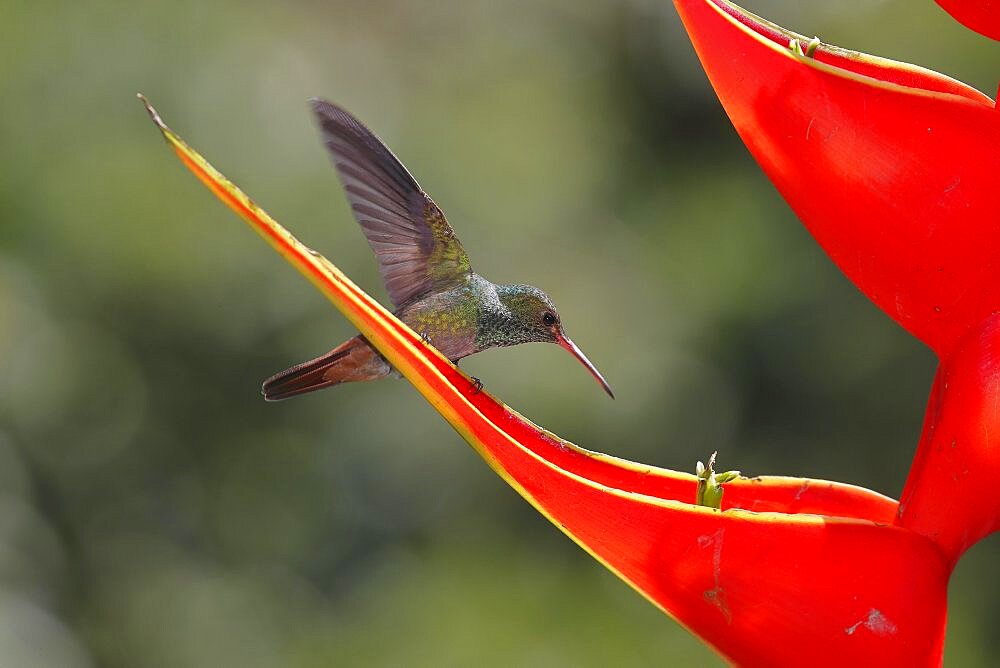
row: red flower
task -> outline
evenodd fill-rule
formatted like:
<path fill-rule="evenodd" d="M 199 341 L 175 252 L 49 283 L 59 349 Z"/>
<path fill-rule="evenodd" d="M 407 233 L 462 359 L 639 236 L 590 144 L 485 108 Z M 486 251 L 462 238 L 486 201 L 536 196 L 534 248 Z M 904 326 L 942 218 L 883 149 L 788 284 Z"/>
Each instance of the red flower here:
<path fill-rule="evenodd" d="M 999 526 L 1000 492 L 987 483 L 999 474 L 1000 410 L 1000 308 L 993 282 L 1000 277 L 1000 263 L 991 259 L 1000 231 L 989 224 L 999 195 L 990 187 L 997 168 L 997 122 L 991 100 L 960 83 L 922 69 L 821 46 L 811 56 L 795 55 L 787 43 L 799 38 L 719 0 L 675 0 L 679 12 L 725 107 L 759 163 L 834 260 L 881 307 L 943 357 L 915 464 L 901 504 L 868 490 L 836 482 L 779 477 L 743 478 L 726 483 L 721 511 L 696 505 L 696 476 L 650 467 L 583 450 L 543 430 L 484 392 L 479 393 L 467 377 L 324 259 L 302 245 L 150 113 L 185 164 L 331 300 L 513 488 L 581 546 L 651 601 L 734 662 L 753 665 L 931 665 L 941 662 L 948 576 L 964 549 Z"/>
<path fill-rule="evenodd" d="M 937 351 L 942 361 L 917 459 L 904 493 L 897 523 L 934 538 L 951 561 L 999 525 L 1000 496 L 985 490 L 976 493 L 972 479 L 988 479 L 1000 464 L 996 441 L 988 436 L 997 387 L 991 376 L 992 315 L 1000 310 L 1000 226 L 996 225 L 1000 196 L 994 177 L 1000 170 L 1000 118 L 990 98 L 948 77 L 914 67 L 819 44 L 811 56 L 797 55 L 788 46 L 793 39 L 804 45 L 808 39 L 764 22 L 723 0 L 679 0 L 675 3 L 715 89 L 742 138 L 775 185 L 838 266 L 884 311 Z M 960 401 L 952 378 L 960 376 L 967 385 Z M 951 435 L 946 448 L 939 441 Z"/>

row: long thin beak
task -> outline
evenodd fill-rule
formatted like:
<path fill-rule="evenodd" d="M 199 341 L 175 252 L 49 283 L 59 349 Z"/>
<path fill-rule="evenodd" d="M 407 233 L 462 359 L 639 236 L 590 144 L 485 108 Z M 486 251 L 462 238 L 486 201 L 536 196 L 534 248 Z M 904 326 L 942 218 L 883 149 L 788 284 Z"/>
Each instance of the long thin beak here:
<path fill-rule="evenodd" d="M 556 342 L 569 352 L 581 362 L 601 385 L 608 395 L 614 400 L 615 396 L 611 388 L 603 376 L 586 356 L 578 346 L 563 333 L 559 332 L 556 336 Z"/>

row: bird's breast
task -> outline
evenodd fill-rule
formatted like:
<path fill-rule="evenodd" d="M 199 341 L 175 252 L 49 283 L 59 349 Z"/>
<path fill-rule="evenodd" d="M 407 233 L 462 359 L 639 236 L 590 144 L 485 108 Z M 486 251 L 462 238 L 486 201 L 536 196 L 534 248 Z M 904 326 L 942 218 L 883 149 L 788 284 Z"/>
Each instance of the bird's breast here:
<path fill-rule="evenodd" d="M 469 290 L 459 289 L 432 294 L 400 310 L 399 317 L 417 333 L 429 339 L 432 345 L 454 362 L 477 351 L 475 346 L 477 323 L 476 300 Z"/>

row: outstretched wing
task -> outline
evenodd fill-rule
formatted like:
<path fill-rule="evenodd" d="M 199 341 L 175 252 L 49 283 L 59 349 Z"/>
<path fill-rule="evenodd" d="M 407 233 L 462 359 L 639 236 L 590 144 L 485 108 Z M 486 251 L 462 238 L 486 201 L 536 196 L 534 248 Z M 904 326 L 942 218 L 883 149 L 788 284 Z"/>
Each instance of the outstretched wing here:
<path fill-rule="evenodd" d="M 468 278 L 472 270 L 467 255 L 442 212 L 385 144 L 363 124 L 349 113 L 325 100 L 314 99 L 310 102 L 318 120 L 327 146 L 354 213 L 378 259 L 381 274 L 391 299 L 398 307 L 427 293 L 455 285 Z"/>

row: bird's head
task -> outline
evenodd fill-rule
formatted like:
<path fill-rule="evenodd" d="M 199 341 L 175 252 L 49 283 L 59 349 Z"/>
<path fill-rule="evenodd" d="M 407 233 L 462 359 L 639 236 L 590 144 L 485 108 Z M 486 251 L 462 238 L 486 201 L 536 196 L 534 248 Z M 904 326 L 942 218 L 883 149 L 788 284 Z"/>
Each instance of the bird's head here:
<path fill-rule="evenodd" d="M 510 314 L 507 345 L 534 342 L 543 342 L 554 343 L 564 348 L 582 363 L 613 399 L 614 395 L 606 380 L 575 343 L 566 335 L 557 309 L 546 293 L 536 287 L 528 285 L 502 285 L 498 291 L 501 302 Z"/>

